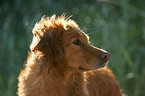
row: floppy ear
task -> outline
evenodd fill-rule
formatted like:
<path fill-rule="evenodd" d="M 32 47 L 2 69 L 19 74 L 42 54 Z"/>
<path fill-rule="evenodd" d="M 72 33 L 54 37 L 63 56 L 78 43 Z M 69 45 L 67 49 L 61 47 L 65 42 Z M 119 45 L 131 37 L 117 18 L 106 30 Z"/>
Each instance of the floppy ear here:
<path fill-rule="evenodd" d="M 36 35 L 33 35 L 33 39 L 31 44 L 30 47 L 32 53 L 33 51 L 39 49 L 37 47 L 40 41 L 40 37 L 38 35 L 34 36 Z"/>
<path fill-rule="evenodd" d="M 33 39 L 31 46 L 30 45 L 31 51 L 41 51 L 44 55 L 50 62 L 52 61 L 54 63 L 59 63 L 63 64 L 65 63 L 64 56 L 64 49 L 63 38 L 63 34 L 62 30 L 58 29 L 59 28 L 55 29 L 51 29 L 51 28 L 42 36 L 44 37 L 37 36 L 39 35 L 35 35 L 34 34 Z"/>

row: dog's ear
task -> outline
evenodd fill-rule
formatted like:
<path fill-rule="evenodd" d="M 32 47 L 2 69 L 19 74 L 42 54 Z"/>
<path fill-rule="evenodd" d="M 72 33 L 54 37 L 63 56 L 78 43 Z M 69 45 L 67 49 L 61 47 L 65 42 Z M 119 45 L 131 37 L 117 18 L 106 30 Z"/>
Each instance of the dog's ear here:
<path fill-rule="evenodd" d="M 39 49 L 37 48 L 40 41 L 40 37 L 38 35 L 34 36 L 36 35 L 33 35 L 33 39 L 31 44 L 30 47 L 32 53 L 33 51 Z"/>
<path fill-rule="evenodd" d="M 63 40 L 63 30 L 59 28 L 54 28 L 56 29 L 50 28 L 51 29 L 47 30 L 43 36 L 42 38 L 40 35 L 36 34 L 33 36 L 33 40 L 31 45 L 30 47 L 31 51 L 41 51 L 44 55 L 44 56 L 50 60 L 51 60 L 55 63 L 59 63 L 58 62 L 62 64 L 64 64 L 64 49 L 63 45 L 64 47 Z"/>
<path fill-rule="evenodd" d="M 33 40 L 30 46 L 30 48 L 32 52 L 36 50 L 38 50 L 38 46 L 41 41 L 41 38 L 43 38 L 43 35 L 47 32 L 45 31 L 49 29 L 50 28 L 46 26 L 45 22 L 46 20 L 45 19 L 45 15 L 44 15 L 39 22 L 36 23 L 32 31 L 33 35 Z"/>

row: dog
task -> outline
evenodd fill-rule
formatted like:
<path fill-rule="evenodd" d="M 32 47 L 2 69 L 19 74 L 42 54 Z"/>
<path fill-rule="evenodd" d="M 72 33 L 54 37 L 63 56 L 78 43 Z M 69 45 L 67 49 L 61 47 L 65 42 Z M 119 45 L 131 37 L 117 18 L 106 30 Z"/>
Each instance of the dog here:
<path fill-rule="evenodd" d="M 29 55 L 27 59 L 27 63 L 25 64 L 25 68 L 20 74 L 18 78 L 18 96 L 122 96 L 121 89 L 120 91 L 119 83 L 115 80 L 115 76 L 112 72 L 106 65 L 110 56 L 108 52 L 104 50 L 91 45 L 90 44 L 88 35 L 84 33 L 74 21 L 68 18 L 63 15 L 57 18 L 56 15 L 49 17 L 44 17 L 37 23 L 35 25 L 32 32 L 33 34 L 33 38 L 32 42 L 30 46 L 30 50 Z"/>

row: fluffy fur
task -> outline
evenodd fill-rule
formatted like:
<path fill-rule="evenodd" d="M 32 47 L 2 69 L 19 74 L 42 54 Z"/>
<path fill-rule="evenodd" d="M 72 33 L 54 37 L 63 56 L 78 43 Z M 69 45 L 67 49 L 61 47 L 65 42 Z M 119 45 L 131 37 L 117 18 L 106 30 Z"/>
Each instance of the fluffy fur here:
<path fill-rule="evenodd" d="M 89 38 L 83 31 L 79 29 L 78 25 L 71 19 L 67 19 L 63 16 L 56 18 L 54 14 L 53 16 L 49 18 L 42 17 L 41 21 L 35 24 L 35 26 L 32 32 L 33 34 L 33 39 L 32 43 L 30 47 L 31 51 L 27 59 L 27 63 L 24 70 L 20 73 L 18 80 L 19 80 L 18 87 L 18 96 L 121 96 L 121 93 L 118 82 L 116 81 L 114 76 L 112 72 L 109 68 L 105 67 L 104 66 L 108 60 L 109 56 L 107 52 L 103 50 L 96 47 L 90 45 Z M 104 56 L 101 54 L 107 54 Z"/>

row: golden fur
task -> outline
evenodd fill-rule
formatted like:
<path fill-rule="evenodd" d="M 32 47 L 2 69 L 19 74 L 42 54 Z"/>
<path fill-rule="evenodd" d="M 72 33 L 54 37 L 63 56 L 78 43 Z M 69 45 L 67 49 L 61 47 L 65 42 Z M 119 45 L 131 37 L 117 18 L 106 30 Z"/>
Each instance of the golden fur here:
<path fill-rule="evenodd" d="M 33 34 L 33 39 L 32 43 L 30 47 L 31 51 L 27 59 L 27 63 L 25 68 L 19 76 L 18 81 L 19 79 L 18 88 L 18 96 L 121 96 L 121 93 L 118 82 L 116 81 L 114 76 L 112 72 L 109 68 L 103 66 L 108 60 L 109 56 L 107 52 L 103 50 L 96 47 L 90 45 L 89 41 L 89 37 L 81 30 L 80 30 L 78 26 L 73 20 L 67 19 L 63 16 L 56 18 L 54 14 L 51 18 L 47 17 L 47 18 L 43 17 L 39 23 L 36 23 L 34 28 L 32 32 Z M 99 57 L 101 54 L 107 54 L 103 59 Z"/>

